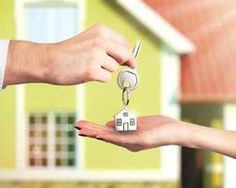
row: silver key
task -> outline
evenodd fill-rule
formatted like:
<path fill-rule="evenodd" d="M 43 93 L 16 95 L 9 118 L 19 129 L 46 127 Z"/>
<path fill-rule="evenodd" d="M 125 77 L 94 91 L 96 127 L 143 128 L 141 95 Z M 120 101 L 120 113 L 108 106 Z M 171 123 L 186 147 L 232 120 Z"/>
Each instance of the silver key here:
<path fill-rule="evenodd" d="M 117 79 L 118 86 L 123 90 L 126 87 L 129 92 L 135 90 L 137 86 L 139 81 L 138 72 L 137 74 L 137 69 L 128 67 L 129 68 L 126 68 L 119 73 Z M 139 42 L 137 42 L 133 50 L 133 54 L 136 59 L 137 59 L 140 50 L 141 44 L 140 40 Z"/>
<path fill-rule="evenodd" d="M 138 84 L 139 80 L 138 74 L 136 69 L 128 68 L 127 68 L 123 70 L 118 74 L 117 81 L 118 85 L 122 90 L 126 87 L 129 92 L 135 90 Z"/>

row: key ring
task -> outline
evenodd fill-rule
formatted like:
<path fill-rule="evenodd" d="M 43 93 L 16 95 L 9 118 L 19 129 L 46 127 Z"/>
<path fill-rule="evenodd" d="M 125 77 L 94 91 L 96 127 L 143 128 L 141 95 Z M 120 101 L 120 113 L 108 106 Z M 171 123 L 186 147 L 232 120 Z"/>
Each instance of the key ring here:
<path fill-rule="evenodd" d="M 129 102 L 129 93 L 127 89 L 128 89 L 128 87 L 124 87 L 123 91 L 122 92 L 122 99 L 124 106 L 128 106 Z"/>

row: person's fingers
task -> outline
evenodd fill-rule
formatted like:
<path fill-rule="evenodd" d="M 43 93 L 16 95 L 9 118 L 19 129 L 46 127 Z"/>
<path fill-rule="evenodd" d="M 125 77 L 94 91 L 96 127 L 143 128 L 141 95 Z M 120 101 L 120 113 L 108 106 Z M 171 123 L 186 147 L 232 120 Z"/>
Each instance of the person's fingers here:
<path fill-rule="evenodd" d="M 109 127 L 113 125 L 113 121 L 108 122 L 106 127 L 91 122 L 85 121 L 81 121 L 77 123 L 76 128 L 79 129 L 80 129 L 79 134 L 81 136 L 89 137 L 109 143 L 125 148 L 131 151 L 138 151 L 142 149 L 142 145 L 139 145 L 139 137 L 137 133 L 131 132 L 123 133 L 115 131 L 113 127 Z"/>
<path fill-rule="evenodd" d="M 96 36 L 95 40 L 95 44 L 100 47 L 105 46 L 106 48 L 107 53 L 113 57 L 120 65 L 127 65 L 134 68 L 138 65 L 135 59 L 132 54 L 132 51 L 128 39 L 119 33 L 105 26 L 99 24 L 91 28 L 91 34 Z"/>
<path fill-rule="evenodd" d="M 122 146 L 126 143 L 125 140 L 125 138 L 121 135 L 120 135 L 117 133 L 113 134 L 112 133 L 108 134 L 103 134 L 97 135 L 96 139 L 97 137 L 97 139 L 101 139 L 107 142 Z"/>
<path fill-rule="evenodd" d="M 93 127 L 95 126 L 91 126 L 90 122 L 84 121 L 80 121 L 76 124 L 75 128 L 79 130 L 79 135 L 82 136 L 86 136 L 95 137 L 97 132 L 96 128 Z"/>
<path fill-rule="evenodd" d="M 114 128 L 114 120 L 110 120 L 112 121 L 108 121 L 106 124 L 107 128 L 108 127 Z"/>
<path fill-rule="evenodd" d="M 85 129 L 102 129 L 105 127 L 98 124 L 88 121 L 84 120 L 80 120 L 82 121 L 78 121 L 75 127 L 80 130 Z"/>
<path fill-rule="evenodd" d="M 109 42 L 109 41 L 104 45 L 106 45 L 105 47 L 108 54 L 114 58 L 120 65 L 126 65 L 135 68 L 137 66 L 137 62 L 130 49 L 126 46 L 121 44 L 121 43 L 113 41 Z"/>
<path fill-rule="evenodd" d="M 102 61 L 103 61 L 102 64 L 102 68 L 110 72 L 114 72 L 118 67 L 119 64 L 111 57 L 109 55 L 105 55 Z"/>
<path fill-rule="evenodd" d="M 132 60 L 129 59 L 131 59 L 132 55 L 131 51 L 125 46 L 120 43 L 119 43 L 112 41 L 114 42 L 107 42 L 105 45 L 106 50 L 108 55 L 109 55 L 113 58 L 121 65 L 125 64 L 126 63 L 130 63 L 130 61 L 132 62 Z"/>
<path fill-rule="evenodd" d="M 100 24 L 98 24 L 96 25 L 91 28 L 92 32 L 94 32 L 99 35 L 103 37 L 105 37 L 120 43 L 127 46 L 130 46 L 128 39 L 121 34 L 111 29 L 110 28 Z"/>
<path fill-rule="evenodd" d="M 137 66 L 137 61 L 133 56 L 133 54 L 130 58 L 124 65 L 131 66 L 129 67 L 136 68 Z"/>
<path fill-rule="evenodd" d="M 111 78 L 111 73 L 103 68 L 101 67 L 96 73 L 95 77 L 94 75 L 94 80 L 97 81 L 104 83 L 110 80 Z"/>
<path fill-rule="evenodd" d="M 86 121 L 82 120 L 84 121 L 81 121 L 77 122 L 76 126 L 74 127 L 79 130 L 79 135 L 93 137 L 91 138 L 96 138 L 97 135 L 102 134 L 107 134 L 111 131 L 113 131 L 113 129 L 102 125 L 97 124 L 92 122 Z"/>
<path fill-rule="evenodd" d="M 88 125 L 89 127 L 91 123 L 89 121 L 83 120 L 81 120 L 77 122 L 75 126 L 76 129 L 81 130 L 81 129 L 87 127 Z"/>

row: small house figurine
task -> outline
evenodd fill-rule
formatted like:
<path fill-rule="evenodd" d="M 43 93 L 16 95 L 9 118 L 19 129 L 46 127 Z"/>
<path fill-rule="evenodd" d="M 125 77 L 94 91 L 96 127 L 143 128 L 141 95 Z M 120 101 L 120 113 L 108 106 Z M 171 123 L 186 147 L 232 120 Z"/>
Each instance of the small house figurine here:
<path fill-rule="evenodd" d="M 132 112 L 126 108 L 123 109 L 123 110 L 118 113 L 114 116 L 115 122 L 115 127 L 116 131 L 136 131 L 137 129 L 137 119 L 135 113 Z"/>

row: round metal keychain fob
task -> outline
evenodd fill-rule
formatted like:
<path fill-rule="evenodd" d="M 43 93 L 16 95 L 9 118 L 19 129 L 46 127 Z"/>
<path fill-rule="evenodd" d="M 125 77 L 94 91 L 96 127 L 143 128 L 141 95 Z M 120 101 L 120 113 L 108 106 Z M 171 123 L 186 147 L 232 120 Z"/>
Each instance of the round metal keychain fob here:
<path fill-rule="evenodd" d="M 133 91 L 137 86 L 139 81 L 138 72 L 137 74 L 137 69 L 128 67 L 128 68 L 123 69 L 118 75 L 117 80 L 119 87 L 123 90 L 125 87 L 128 92 Z M 133 50 L 133 54 L 136 59 L 137 59 L 141 45 L 141 43 L 140 41 L 136 43 L 134 48 Z"/>

